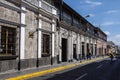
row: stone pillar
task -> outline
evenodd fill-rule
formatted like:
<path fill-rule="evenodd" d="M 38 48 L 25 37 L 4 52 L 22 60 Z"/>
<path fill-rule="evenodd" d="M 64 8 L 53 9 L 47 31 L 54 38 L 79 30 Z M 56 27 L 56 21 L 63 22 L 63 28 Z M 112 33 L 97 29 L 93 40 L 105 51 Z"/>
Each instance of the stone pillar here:
<path fill-rule="evenodd" d="M 73 60 L 73 40 L 72 36 L 73 38 L 72 33 L 73 32 L 69 31 L 68 40 L 67 44 L 68 50 L 67 49 L 68 56 L 68 60 L 71 61 Z"/>
<path fill-rule="evenodd" d="M 52 24 L 52 33 L 53 31 L 52 36 L 52 57 L 54 57 L 55 53 L 55 49 L 54 51 L 55 47 L 55 32 L 54 34 L 55 30 L 55 24 Z M 55 20 L 52 21 L 55 22 Z"/>
<path fill-rule="evenodd" d="M 53 21 L 52 26 L 52 49 L 51 62 L 51 66 L 53 64 L 55 55 L 55 32 L 54 34 L 55 30 L 55 20 L 53 18 L 52 23 Z"/>
<path fill-rule="evenodd" d="M 20 21 L 22 25 L 20 27 L 20 59 L 25 59 L 25 25 L 24 27 L 25 23 L 25 14 L 26 16 L 25 12 L 21 12 L 21 19 L 20 20 L 22 21 Z M 25 6 L 21 5 L 21 9 L 25 11 L 26 11 L 26 10 Z"/>
<path fill-rule="evenodd" d="M 59 30 L 58 34 L 59 38 L 58 37 L 59 41 L 58 39 L 59 51 L 59 57 L 58 55 L 59 59 L 59 62 L 63 61 L 62 60 L 62 50 L 61 52 L 62 46 L 62 42 L 61 44 L 62 40 L 62 36 L 61 38 L 62 34 L 60 30 Z"/>
<path fill-rule="evenodd" d="M 93 54 L 92 51 L 93 50 L 92 43 L 92 38 L 89 38 L 89 45 L 90 53 Z M 92 54 L 92 56 L 93 56 L 93 55 Z"/>
<path fill-rule="evenodd" d="M 93 52 L 95 58 L 96 55 L 96 40 L 94 38 L 93 43 Z"/>
<path fill-rule="evenodd" d="M 97 45 L 97 40 L 95 38 L 95 56 L 97 57 L 98 52 L 97 48 L 98 44 Z"/>
<path fill-rule="evenodd" d="M 42 48 L 42 42 L 41 44 L 42 38 L 42 31 L 40 30 L 38 30 L 38 58 L 42 58 L 41 57 L 42 52 L 41 54 L 42 50 L 41 51 Z M 38 21 L 38 28 L 41 29 L 42 27 L 42 22 L 40 18 Z M 39 16 L 41 16 L 40 14 Z"/>
<path fill-rule="evenodd" d="M 42 52 L 41 54 L 42 50 L 41 51 L 42 48 L 42 42 L 41 44 L 42 38 L 42 31 L 40 30 L 38 30 L 38 58 L 42 58 L 41 57 Z M 40 19 L 38 19 L 38 29 L 41 29 L 42 27 L 42 20 Z M 41 7 L 41 1 L 39 1 L 39 7 Z M 41 16 L 41 14 L 38 15 Z"/>
<path fill-rule="evenodd" d="M 78 33 L 77 35 L 77 59 L 79 59 L 80 51 L 80 37 Z"/>
<path fill-rule="evenodd" d="M 87 51 L 87 37 L 84 37 L 85 42 L 84 40 L 85 44 L 84 42 L 84 53 L 86 59 L 87 52 L 86 49 Z"/>
<path fill-rule="evenodd" d="M 95 58 L 95 44 L 93 44 L 93 55 Z"/>
<path fill-rule="evenodd" d="M 53 19 L 52 22 L 53 22 L 52 25 L 52 57 L 56 56 L 55 55 L 55 32 L 54 34 L 55 30 L 55 19 Z M 56 15 L 57 13 L 55 8 L 52 8 L 52 14 Z"/>
<path fill-rule="evenodd" d="M 71 55 L 72 57 L 71 52 L 71 36 L 68 35 L 67 47 L 67 51 L 68 55 L 67 54 L 68 57 L 69 62 L 71 59 Z"/>
<path fill-rule="evenodd" d="M 104 54 L 104 48 L 102 44 L 102 57 Z M 104 43 L 103 42 L 103 44 L 104 44 Z"/>
<path fill-rule="evenodd" d="M 83 60 L 83 56 L 85 58 L 85 49 L 87 49 L 85 48 L 85 44 L 86 42 L 85 42 L 85 37 L 83 35 L 81 35 L 81 56 Z M 84 51 L 83 51 L 82 46 L 84 46 Z M 84 52 L 82 53 L 82 52 Z M 83 54 L 84 53 L 84 55 Z M 84 43 L 84 44 L 83 44 Z"/>
<path fill-rule="evenodd" d="M 82 45 L 81 34 L 80 36 L 80 50 L 79 59 L 82 59 Z"/>
<path fill-rule="evenodd" d="M 71 34 L 71 60 L 73 60 L 73 40 L 72 31 Z"/>
<path fill-rule="evenodd" d="M 97 56 L 99 56 L 99 46 L 97 46 Z"/>

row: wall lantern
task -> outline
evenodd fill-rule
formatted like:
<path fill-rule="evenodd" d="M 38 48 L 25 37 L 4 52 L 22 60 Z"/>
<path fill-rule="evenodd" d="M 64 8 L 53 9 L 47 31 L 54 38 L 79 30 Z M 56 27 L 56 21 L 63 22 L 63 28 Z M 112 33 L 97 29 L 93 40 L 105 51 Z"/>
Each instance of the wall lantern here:
<path fill-rule="evenodd" d="M 30 31 L 28 34 L 30 39 L 31 37 L 33 40 L 34 36 L 34 33 L 37 32 L 37 28 L 35 31 Z"/>

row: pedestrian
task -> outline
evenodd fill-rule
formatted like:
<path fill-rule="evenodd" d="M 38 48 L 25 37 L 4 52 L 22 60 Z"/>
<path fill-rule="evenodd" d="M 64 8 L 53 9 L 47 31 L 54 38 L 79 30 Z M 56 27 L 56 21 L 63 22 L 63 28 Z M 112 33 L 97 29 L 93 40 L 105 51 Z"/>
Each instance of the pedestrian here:
<path fill-rule="evenodd" d="M 89 54 L 87 52 L 87 61 L 89 58 Z"/>
<path fill-rule="evenodd" d="M 89 59 L 91 59 L 92 54 L 89 52 Z"/>
<path fill-rule="evenodd" d="M 111 54 L 109 55 L 111 59 L 112 62 L 114 57 L 113 53 L 109 53 Z"/>
<path fill-rule="evenodd" d="M 91 53 L 89 51 L 87 54 L 87 60 L 90 59 L 91 59 Z"/>

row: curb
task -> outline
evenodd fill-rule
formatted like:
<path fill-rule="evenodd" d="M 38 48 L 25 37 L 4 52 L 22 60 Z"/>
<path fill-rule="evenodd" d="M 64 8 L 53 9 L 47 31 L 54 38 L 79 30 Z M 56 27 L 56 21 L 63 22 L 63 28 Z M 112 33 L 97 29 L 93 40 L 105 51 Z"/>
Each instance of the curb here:
<path fill-rule="evenodd" d="M 27 74 L 15 77 L 6 79 L 7 80 L 23 80 L 32 78 L 40 76 L 51 73 L 63 70 L 71 68 L 77 66 L 86 64 L 90 63 L 101 60 L 108 58 L 107 55 L 106 57 L 102 58 L 104 57 L 100 57 L 95 59 L 85 61 L 81 63 L 70 64 L 65 66 L 54 68 L 46 70 L 45 70 L 38 72 Z"/>

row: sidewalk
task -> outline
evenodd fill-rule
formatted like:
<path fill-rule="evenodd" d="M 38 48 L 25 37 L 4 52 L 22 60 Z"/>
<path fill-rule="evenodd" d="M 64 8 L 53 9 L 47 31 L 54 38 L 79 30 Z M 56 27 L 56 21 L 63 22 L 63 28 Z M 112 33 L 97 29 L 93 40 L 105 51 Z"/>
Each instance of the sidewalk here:
<path fill-rule="evenodd" d="M 79 66 L 85 65 L 93 62 L 103 60 L 109 57 L 107 57 L 106 55 L 106 57 L 102 58 L 104 57 L 93 58 L 90 60 L 85 60 L 80 63 L 80 61 L 72 62 L 69 63 L 69 62 L 58 64 L 43 66 L 38 68 L 34 67 L 36 68 L 25 69 L 27 70 L 16 71 L 12 71 L 5 73 L 0 73 L 0 80 L 23 80 L 28 79 L 34 77 L 40 76 L 51 73 L 59 71 L 70 68 L 74 67 Z"/>

